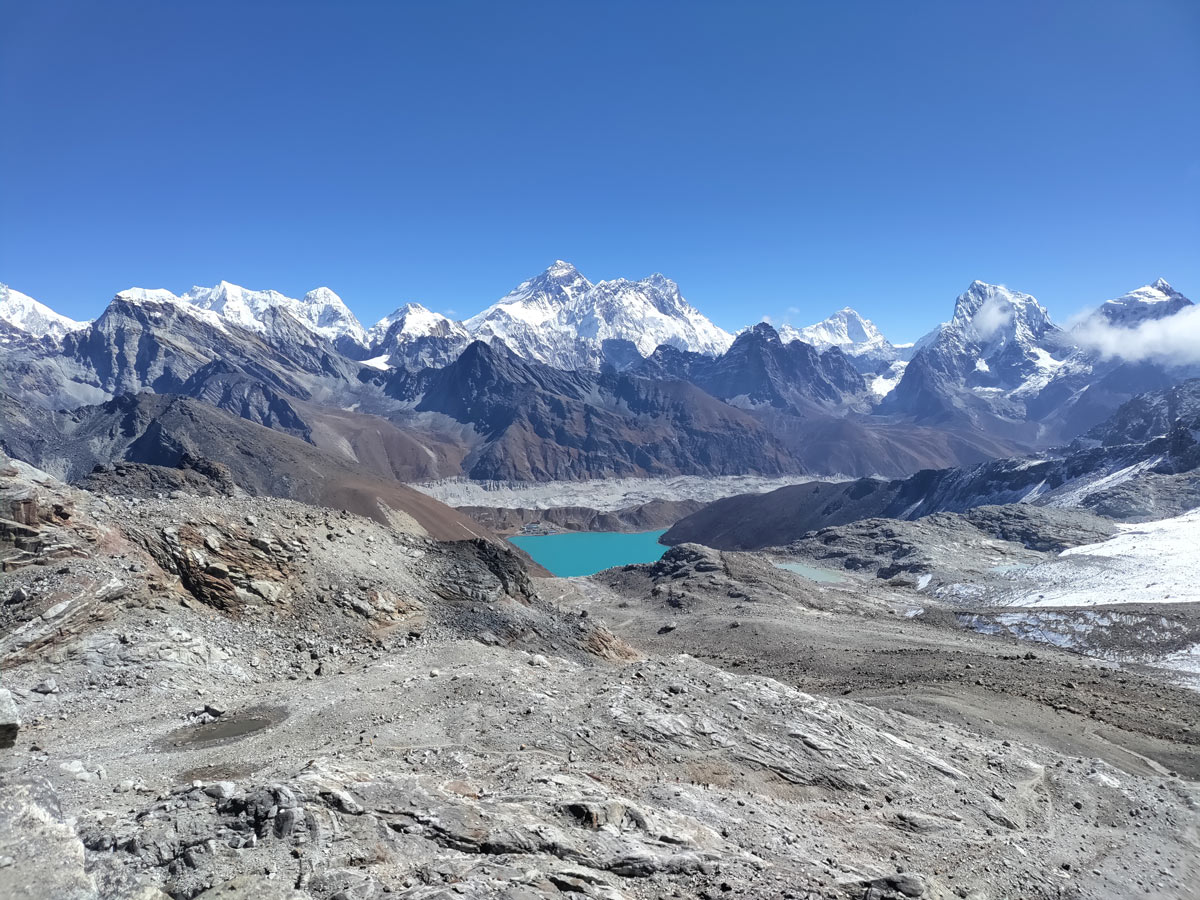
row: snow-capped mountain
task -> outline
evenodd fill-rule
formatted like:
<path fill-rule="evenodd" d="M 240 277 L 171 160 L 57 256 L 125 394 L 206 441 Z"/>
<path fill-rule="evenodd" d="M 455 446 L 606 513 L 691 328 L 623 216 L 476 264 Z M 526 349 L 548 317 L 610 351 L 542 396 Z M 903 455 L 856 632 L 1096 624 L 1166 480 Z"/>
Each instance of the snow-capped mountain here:
<path fill-rule="evenodd" d="M 893 345 L 872 322 L 864 318 L 854 309 L 846 307 L 820 322 L 801 328 L 785 324 L 778 327 L 779 336 L 786 344 L 797 339 L 822 351 L 835 347 L 844 353 L 856 370 L 865 376 L 872 394 L 881 398 L 887 395 L 899 382 L 913 350 L 913 344 Z"/>
<path fill-rule="evenodd" d="M 892 346 L 875 325 L 852 308 L 845 307 L 820 322 L 798 329 L 788 328 L 789 334 L 821 350 L 836 346 L 849 356 L 891 354 Z M 781 337 L 784 330 L 780 329 Z"/>
<path fill-rule="evenodd" d="M 0 283 L 0 338 L 0 343 L 10 343 L 25 339 L 48 339 L 56 342 L 68 333 L 85 327 L 87 323 L 73 320 L 58 313 L 34 299 L 5 285 Z"/>
<path fill-rule="evenodd" d="M 864 318 L 854 309 L 845 307 L 822 321 L 802 328 L 785 325 L 779 328 L 780 337 L 786 342 L 800 340 L 822 350 L 836 347 L 844 353 L 859 372 L 867 376 L 872 392 L 879 397 L 886 396 L 898 383 L 912 353 L 912 344 L 900 346 L 891 343 L 870 320 Z"/>
<path fill-rule="evenodd" d="M 1032 295 L 976 280 L 957 298 L 952 319 L 918 342 L 917 348 L 926 346 L 949 334 L 974 342 L 985 359 L 1003 351 L 1007 347 L 1015 345 L 1022 348 L 1036 346 L 1049 334 L 1056 333 L 1059 329 L 1052 323 L 1049 313 Z"/>
<path fill-rule="evenodd" d="M 661 344 L 711 355 L 722 353 L 732 342 L 732 336 L 716 326 L 683 299 L 675 282 L 657 273 L 637 282 L 624 279 L 591 283 L 573 265 L 559 260 L 538 276 L 523 283 L 487 309 L 462 323 L 473 336 L 484 341 L 502 340 L 518 355 L 564 369 L 597 368 L 603 359 L 605 342 L 631 342 L 642 356 L 648 356 Z"/>
<path fill-rule="evenodd" d="M 614 440 L 632 413 L 654 421 L 634 439 L 653 441 L 638 456 L 656 460 L 654 472 L 715 471 L 699 450 L 713 429 L 730 438 L 728 463 L 752 471 L 800 465 L 816 471 L 902 475 L 913 469 L 977 461 L 990 455 L 1051 446 L 1085 432 L 1136 393 L 1165 388 L 1200 372 L 1191 335 L 1200 309 L 1161 280 L 1117 298 L 1090 317 L 1092 344 L 1079 331 L 1059 329 L 1034 297 L 1000 286 L 974 282 L 956 299 L 952 316 L 917 345 L 905 370 L 904 349 L 891 346 L 872 324 L 848 308 L 805 330 L 782 328 L 784 342 L 766 323 L 741 332 L 736 342 L 687 304 L 675 284 L 662 276 L 592 283 L 561 261 L 464 324 L 414 303 L 402 306 L 367 332 L 334 292 L 318 289 L 297 300 L 273 291 L 249 291 L 226 282 L 177 295 L 167 290 L 130 289 L 117 296 L 94 323 L 76 323 L 8 288 L 0 296 L 0 400 L 9 408 L 72 409 L 142 392 L 179 394 L 306 440 L 330 440 L 340 427 L 367 438 L 342 412 L 392 416 L 397 426 L 430 428 L 434 445 L 460 447 L 467 426 L 480 435 L 506 434 L 476 471 L 525 477 L 597 477 L 607 470 L 599 456 L 582 468 L 572 461 L 602 415 Z M 765 459 L 747 447 L 763 438 L 751 425 L 775 436 L 788 459 Z M 523 421 L 514 431 L 504 425 L 511 413 Z M 392 387 L 421 385 L 418 395 Z"/>
<path fill-rule="evenodd" d="M 1133 327 L 1145 321 L 1165 318 L 1193 305 L 1192 301 L 1174 289 L 1166 280 L 1160 278 L 1151 284 L 1139 288 L 1102 304 L 1096 313 L 1104 318 L 1108 323 L 1121 327 Z"/>
<path fill-rule="evenodd" d="M 1028 386 L 1028 379 L 1053 370 L 1072 349 L 1046 310 L 1032 295 L 976 280 L 956 300 L 952 319 L 915 343 L 914 364 L 918 355 L 938 370 L 959 375 L 968 386 L 1012 391 Z"/>
<path fill-rule="evenodd" d="M 131 288 L 117 294 L 119 298 L 135 302 L 174 303 L 211 315 L 202 317 L 211 324 L 228 323 L 261 334 L 268 330 L 271 310 L 284 310 L 315 333 L 336 344 L 366 347 L 367 331 L 337 294 L 324 286 L 310 291 L 300 299 L 290 298 L 274 290 L 254 291 L 221 280 L 215 287 L 195 286 L 179 297 L 164 289 Z"/>
<path fill-rule="evenodd" d="M 378 345 L 388 333 L 401 334 L 410 337 L 437 336 L 447 336 L 453 333 L 468 334 L 461 324 L 441 314 L 430 310 L 420 304 L 410 302 L 398 308 L 374 324 L 368 332 L 369 343 L 373 346 Z"/>
<path fill-rule="evenodd" d="M 1040 443 L 1069 439 L 1102 420 L 1136 393 L 1165 388 L 1195 372 L 1173 360 L 1139 347 L 1137 353 L 1110 353 L 1111 347 L 1131 346 L 1135 338 L 1144 343 L 1146 326 L 1173 331 L 1172 319 L 1178 316 L 1181 330 L 1194 305 L 1161 279 L 1108 302 L 1069 332 L 1053 324 L 1047 311 L 1031 295 L 976 281 L 957 299 L 952 319 L 920 340 L 901 381 L 884 402 L 883 412 L 901 412 L 923 422 L 969 421 L 974 428 L 1012 434 Z"/>
<path fill-rule="evenodd" d="M 976 280 L 956 299 L 952 318 L 917 341 L 912 358 L 900 381 L 886 399 L 886 408 L 916 416 L 920 420 L 938 420 L 962 414 L 975 415 L 982 409 L 999 417 L 1024 418 L 1014 397 L 1030 396 L 1046 386 L 1073 350 L 1045 309 L 1032 295 Z"/>
<path fill-rule="evenodd" d="M 372 365 L 399 366 L 414 368 L 444 366 L 455 360 L 473 339 L 469 332 L 459 323 L 416 303 L 408 303 L 383 318 L 370 329 L 368 336 L 374 358 L 367 362 Z"/>
<path fill-rule="evenodd" d="M 340 339 L 347 339 L 359 345 L 366 345 L 368 332 L 337 294 L 327 287 L 318 287 L 306 293 L 300 301 L 300 321 L 309 323 L 316 332 L 336 342 Z"/>

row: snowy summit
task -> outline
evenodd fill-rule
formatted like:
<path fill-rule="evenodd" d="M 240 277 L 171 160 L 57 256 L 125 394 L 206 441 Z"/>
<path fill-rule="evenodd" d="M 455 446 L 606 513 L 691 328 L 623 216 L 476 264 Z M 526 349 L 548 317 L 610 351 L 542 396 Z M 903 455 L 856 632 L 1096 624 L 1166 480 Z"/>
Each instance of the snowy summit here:
<path fill-rule="evenodd" d="M 366 346 L 367 332 L 338 295 L 328 288 L 320 287 L 309 292 L 301 299 L 293 299 L 273 290 L 253 291 L 222 280 L 214 287 L 195 286 L 180 297 L 165 289 L 130 288 L 119 293 L 117 298 L 132 302 L 173 303 L 193 311 L 210 314 L 202 317 L 215 324 L 226 322 L 248 330 L 263 333 L 267 328 L 267 314 L 273 310 L 284 310 L 313 332 L 331 341 L 346 339 L 360 346 Z"/>
<path fill-rule="evenodd" d="M 0 330 L 0 341 L 7 343 L 21 336 L 36 339 L 47 338 L 54 341 L 59 340 L 68 333 L 85 327 L 87 323 L 73 320 L 56 312 L 31 297 L 0 283 L 0 322 L 9 327 Z"/>
<path fill-rule="evenodd" d="M 629 341 L 642 356 L 649 356 L 661 344 L 711 355 L 722 353 L 732 342 L 732 336 L 712 323 L 683 298 L 676 283 L 658 273 L 637 281 L 621 279 L 591 283 L 571 264 L 559 259 L 541 274 L 521 284 L 490 307 L 463 324 L 478 340 L 503 340 L 516 354 L 565 369 L 592 368 L 601 360 L 605 341 Z"/>
<path fill-rule="evenodd" d="M 1098 311 L 1110 324 L 1122 327 L 1131 327 L 1145 321 L 1161 319 L 1173 315 L 1183 309 L 1193 305 L 1192 301 L 1177 291 L 1164 279 L 1160 278 L 1151 284 L 1143 286 L 1102 304 Z"/>

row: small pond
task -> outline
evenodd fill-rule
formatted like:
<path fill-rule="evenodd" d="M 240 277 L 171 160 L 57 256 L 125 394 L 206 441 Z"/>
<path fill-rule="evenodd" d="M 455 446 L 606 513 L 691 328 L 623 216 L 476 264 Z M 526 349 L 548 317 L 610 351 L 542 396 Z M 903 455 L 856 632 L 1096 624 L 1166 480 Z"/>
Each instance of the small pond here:
<path fill-rule="evenodd" d="M 838 584 L 845 583 L 848 579 L 843 573 L 830 569 L 818 567 L 798 562 L 775 562 L 774 564 L 777 568 L 788 571 L 801 576 L 813 582 L 829 584 Z"/>

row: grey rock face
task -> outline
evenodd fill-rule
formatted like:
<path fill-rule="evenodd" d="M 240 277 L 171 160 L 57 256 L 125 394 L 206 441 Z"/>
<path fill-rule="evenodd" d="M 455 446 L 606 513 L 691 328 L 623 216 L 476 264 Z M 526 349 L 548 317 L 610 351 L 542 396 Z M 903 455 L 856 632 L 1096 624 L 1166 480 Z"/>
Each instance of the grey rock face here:
<path fill-rule="evenodd" d="M 666 347 L 659 348 L 653 356 L 632 369 L 633 373 L 685 379 L 718 398 L 746 408 L 767 407 L 795 414 L 850 408 L 865 409 L 869 407 L 866 381 L 841 350 L 832 347 L 821 351 L 802 341 L 784 343 L 772 325 L 761 323 L 740 334 L 726 352 L 716 358 Z"/>
<path fill-rule="evenodd" d="M 1021 504 L 1010 504 L 999 506 L 980 506 L 967 511 L 963 516 L 964 520 L 983 532 L 1005 541 L 1012 541 L 1032 550 L 1043 551 L 1060 551 L 1068 548 L 1101 541 L 1118 532 L 1115 525 L 1107 519 L 1088 511 Z"/>
<path fill-rule="evenodd" d="M 383 389 L 394 398 L 412 404 L 418 412 L 438 413 L 473 427 L 483 441 L 468 460 L 468 474 L 474 479 L 531 481 L 668 474 L 728 474 L 736 471 L 776 474 L 797 470 L 797 463 L 770 433 L 748 414 L 725 404 L 689 383 L 651 380 L 624 373 L 565 372 L 517 357 L 502 344 L 472 343 L 450 367 L 413 373 L 399 371 L 388 377 Z"/>
<path fill-rule="evenodd" d="M 84 846 L 73 826 L 63 814 L 57 792 L 45 778 L 8 777 L 0 783 L 0 858 L 5 864 L 0 867 L 0 896 L 14 898 L 52 898 L 66 900 L 95 900 L 99 892 L 94 880 L 85 870 Z"/>

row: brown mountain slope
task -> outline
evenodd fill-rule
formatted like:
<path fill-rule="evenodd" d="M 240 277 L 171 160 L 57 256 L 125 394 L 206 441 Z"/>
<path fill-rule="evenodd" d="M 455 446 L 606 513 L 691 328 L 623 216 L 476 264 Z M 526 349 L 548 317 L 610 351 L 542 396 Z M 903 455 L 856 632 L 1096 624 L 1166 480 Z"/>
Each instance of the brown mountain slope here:
<path fill-rule="evenodd" d="M 440 434 L 431 428 L 402 427 L 381 417 L 303 401 L 293 401 L 293 405 L 309 425 L 308 440 L 316 447 L 378 476 L 407 482 L 436 480 L 462 474 L 463 461 L 470 449 L 470 435 L 456 433 L 447 427 Z"/>
<path fill-rule="evenodd" d="M 238 418 L 199 401 L 172 395 L 126 395 L 104 404 L 77 410 L 61 422 L 62 440 L 47 446 L 40 458 L 28 461 L 63 472 L 68 478 L 81 478 L 96 464 L 122 460 L 175 468 L 184 457 L 199 457 L 226 465 L 234 481 L 248 493 L 292 499 L 311 504 L 343 509 L 409 530 L 419 530 L 440 541 L 495 536 L 465 515 L 394 480 L 380 476 L 341 455 L 324 450 L 289 435 Z"/>

